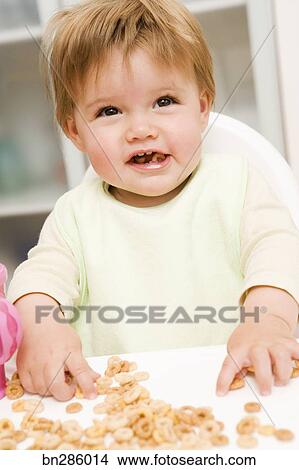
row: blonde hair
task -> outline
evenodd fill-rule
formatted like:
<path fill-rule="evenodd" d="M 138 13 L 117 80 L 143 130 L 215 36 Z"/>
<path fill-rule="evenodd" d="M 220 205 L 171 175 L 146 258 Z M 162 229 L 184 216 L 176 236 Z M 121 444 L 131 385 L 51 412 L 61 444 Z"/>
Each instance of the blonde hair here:
<path fill-rule="evenodd" d="M 130 55 L 135 48 L 139 47 L 146 51 L 157 64 L 182 69 L 186 75 L 191 72 L 195 78 L 201 91 L 206 93 L 210 106 L 214 103 L 215 93 L 212 59 L 198 21 L 182 4 L 175 0 L 87 0 L 57 12 L 50 18 L 43 36 L 41 62 L 42 70 L 45 76 L 47 89 L 54 102 L 56 119 L 65 132 L 66 119 L 73 114 L 78 86 L 84 86 L 88 73 L 94 68 L 98 74 L 115 46 L 122 46 L 123 60 L 128 67 Z"/>

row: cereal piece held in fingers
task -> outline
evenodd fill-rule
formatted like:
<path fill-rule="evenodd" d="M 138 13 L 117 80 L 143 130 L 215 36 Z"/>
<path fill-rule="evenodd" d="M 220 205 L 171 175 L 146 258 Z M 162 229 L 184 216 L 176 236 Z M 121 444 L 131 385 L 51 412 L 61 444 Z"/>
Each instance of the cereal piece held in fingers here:
<path fill-rule="evenodd" d="M 239 377 L 235 377 L 230 385 L 229 390 L 234 390 L 242 388 L 245 386 L 245 382 L 243 378 Z"/>
<path fill-rule="evenodd" d="M 299 376 L 299 368 L 295 367 L 292 369 L 291 378 L 295 378 Z"/>

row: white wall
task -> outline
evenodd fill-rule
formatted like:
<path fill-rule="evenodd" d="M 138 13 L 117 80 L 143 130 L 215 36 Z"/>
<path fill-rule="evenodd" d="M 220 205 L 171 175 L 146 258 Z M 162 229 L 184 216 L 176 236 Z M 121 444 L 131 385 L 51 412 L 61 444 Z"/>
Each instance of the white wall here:
<path fill-rule="evenodd" d="M 284 128 L 287 159 L 292 168 L 299 184 L 299 30 L 298 26 L 299 14 L 299 0 L 273 0 L 274 16 L 276 26 L 275 33 L 277 44 L 277 55 L 279 71 L 279 78 L 281 91 Z"/>

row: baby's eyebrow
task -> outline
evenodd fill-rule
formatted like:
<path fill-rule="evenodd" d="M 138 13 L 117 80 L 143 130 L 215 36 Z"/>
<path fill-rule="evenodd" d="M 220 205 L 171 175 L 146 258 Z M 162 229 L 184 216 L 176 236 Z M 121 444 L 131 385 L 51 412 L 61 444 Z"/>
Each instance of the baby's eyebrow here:
<path fill-rule="evenodd" d="M 107 103 L 110 102 L 114 102 L 122 99 L 123 95 L 118 96 L 116 95 L 113 95 L 105 97 L 100 97 L 93 101 L 87 104 L 86 108 L 88 109 L 92 107 L 97 104 L 99 104 L 103 102 Z M 183 91 L 183 89 L 178 87 L 161 87 L 159 88 L 151 89 L 150 92 L 151 93 L 165 92 L 163 93 L 171 92 L 178 92 Z"/>

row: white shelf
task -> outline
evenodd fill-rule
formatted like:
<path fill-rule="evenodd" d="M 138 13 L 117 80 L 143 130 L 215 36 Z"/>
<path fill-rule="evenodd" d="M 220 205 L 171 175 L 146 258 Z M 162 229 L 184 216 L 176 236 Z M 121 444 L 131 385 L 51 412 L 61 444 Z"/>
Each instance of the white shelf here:
<path fill-rule="evenodd" d="M 28 26 L 28 30 L 25 26 L 21 27 L 12 29 L 8 29 L 4 31 L 0 31 L 0 46 L 3 45 L 12 44 L 20 42 L 33 41 L 33 38 L 40 39 L 42 32 L 42 26 Z"/>
<path fill-rule="evenodd" d="M 59 186 L 52 188 L 43 188 L 28 190 L 12 196 L 0 196 L 0 218 L 13 216 L 12 217 L 18 216 L 41 214 L 50 212 L 53 208 L 56 201 L 61 194 L 65 192 L 66 188 Z"/>
<path fill-rule="evenodd" d="M 247 0 L 186 0 L 184 3 L 187 7 L 192 13 L 204 13 L 231 8 L 242 6 L 246 6 Z"/>

